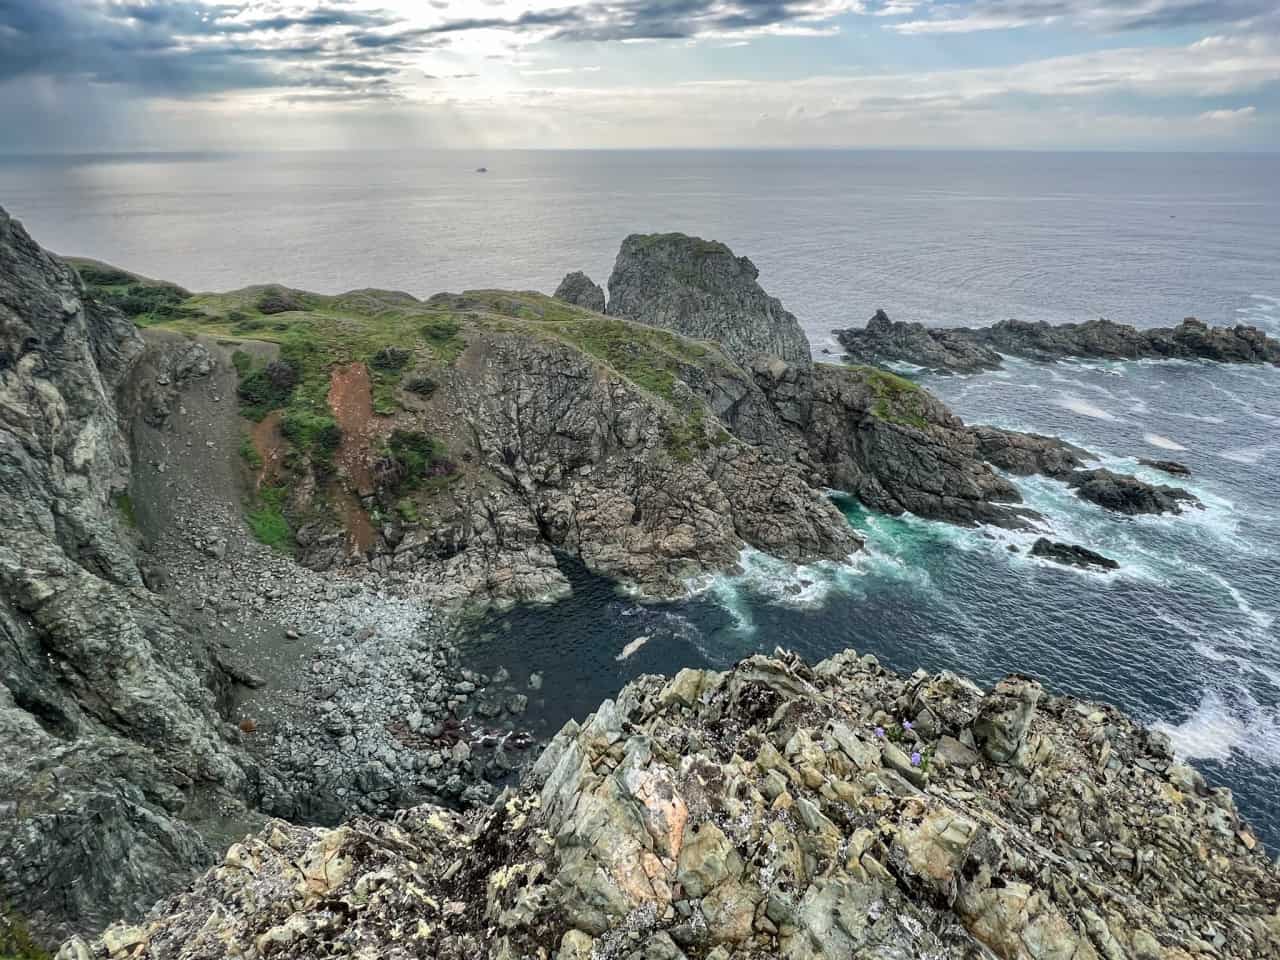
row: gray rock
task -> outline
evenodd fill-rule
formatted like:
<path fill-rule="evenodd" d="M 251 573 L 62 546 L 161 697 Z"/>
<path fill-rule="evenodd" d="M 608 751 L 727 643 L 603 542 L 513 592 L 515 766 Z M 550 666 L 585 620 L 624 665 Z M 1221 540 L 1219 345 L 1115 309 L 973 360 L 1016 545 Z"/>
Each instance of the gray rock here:
<path fill-rule="evenodd" d="M 606 298 L 603 289 L 584 273 L 577 271 L 565 276 L 554 293 L 554 298 L 603 314 L 606 308 Z"/>

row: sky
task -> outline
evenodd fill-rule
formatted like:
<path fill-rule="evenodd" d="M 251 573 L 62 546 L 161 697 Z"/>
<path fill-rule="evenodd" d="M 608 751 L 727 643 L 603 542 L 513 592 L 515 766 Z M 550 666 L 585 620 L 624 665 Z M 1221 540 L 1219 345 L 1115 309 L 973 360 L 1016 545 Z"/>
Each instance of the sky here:
<path fill-rule="evenodd" d="M 853 147 L 1195 150 L 1280 150 L 1280 0 L 583 0 L 357 0 L 186 2 L 175 0 L 0 0 L 0 153 L 282 149 Z"/>

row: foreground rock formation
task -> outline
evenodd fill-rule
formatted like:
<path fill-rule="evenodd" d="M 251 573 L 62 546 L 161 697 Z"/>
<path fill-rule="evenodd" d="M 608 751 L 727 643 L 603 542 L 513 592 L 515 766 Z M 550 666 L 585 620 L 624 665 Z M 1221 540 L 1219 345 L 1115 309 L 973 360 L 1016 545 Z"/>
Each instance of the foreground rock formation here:
<path fill-rule="evenodd" d="M 146 589 L 118 498 L 127 488 L 131 460 L 116 396 L 144 349 L 133 325 L 115 310 L 86 300 L 77 273 L 39 248 L 18 224 L 0 210 L 0 901 L 28 920 L 42 938 L 100 926 L 113 917 L 135 913 L 206 865 L 228 835 L 257 821 L 241 802 L 250 791 L 243 755 L 230 744 L 217 704 L 233 680 L 197 639 L 175 621 L 166 602 Z"/>
<path fill-rule="evenodd" d="M 1236 813 L 1230 796 L 1172 757 L 1166 738 L 1144 730 L 1110 707 L 1046 694 L 1034 680 L 1009 676 L 988 693 L 952 674 L 897 676 L 848 650 L 812 668 L 783 653 L 747 659 L 725 674 L 684 670 L 672 680 L 645 676 L 555 737 L 523 785 L 469 816 L 421 807 L 387 821 L 358 820 L 331 832 L 275 823 L 230 848 L 220 866 L 134 924 L 113 926 L 99 940 L 68 942 L 58 960 L 117 957 L 200 960 L 331 956 L 670 960 L 756 958 L 950 957 L 1049 958 L 1256 958 L 1280 956 L 1280 873 Z"/>
<path fill-rule="evenodd" d="M 878 311 L 863 329 L 836 330 L 836 338 L 851 359 L 861 363 L 902 362 L 935 371 L 965 374 L 1000 368 L 1002 355 L 1048 362 L 1072 358 L 1120 360 L 1151 359 L 1207 360 L 1230 363 L 1280 363 L 1280 344 L 1253 326 L 1211 327 L 1194 318 L 1187 318 L 1175 327 L 1139 328 L 1102 319 L 1080 323 L 1052 324 L 1014 320 L 1000 321 L 988 327 L 926 328 L 922 324 L 891 321 L 883 311 Z"/>

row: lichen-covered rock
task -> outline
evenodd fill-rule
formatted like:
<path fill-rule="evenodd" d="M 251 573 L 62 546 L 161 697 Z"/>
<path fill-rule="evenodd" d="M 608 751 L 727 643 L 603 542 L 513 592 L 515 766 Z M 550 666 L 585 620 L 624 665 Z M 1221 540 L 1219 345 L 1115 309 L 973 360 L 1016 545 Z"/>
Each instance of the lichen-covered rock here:
<path fill-rule="evenodd" d="M 606 312 L 606 297 L 602 288 L 581 271 L 576 271 L 566 275 L 554 292 L 554 298 L 600 313 Z"/>
<path fill-rule="evenodd" d="M 675 233 L 629 236 L 623 242 L 609 280 L 609 314 L 668 329 L 690 338 L 718 341 L 732 359 L 748 368 L 760 354 L 806 369 L 811 363 L 809 344 L 795 317 L 784 309 L 779 299 L 767 295 L 757 282 L 758 270 L 747 257 L 738 257 L 723 244 Z"/>
<path fill-rule="evenodd" d="M 359 818 L 334 832 L 275 824 L 231 847 L 223 864 L 134 924 L 114 927 L 98 940 L 66 943 L 58 960 L 284 958 L 342 955 L 408 958 L 584 958 L 850 960 L 855 957 L 1182 958 L 1203 954 L 1238 959 L 1280 956 L 1280 868 L 1269 861 L 1223 791 L 1213 790 L 1170 757 L 1167 745 L 1110 707 L 1043 694 L 1033 681 L 1009 677 L 989 695 L 953 675 L 899 677 L 849 650 L 812 668 L 792 656 L 752 657 L 724 674 L 684 670 L 677 678 L 641 677 L 581 725 L 571 722 L 554 738 L 523 784 L 485 810 L 463 815 L 423 806 L 387 822 Z M 881 730 L 919 776 L 909 779 L 883 759 Z"/>

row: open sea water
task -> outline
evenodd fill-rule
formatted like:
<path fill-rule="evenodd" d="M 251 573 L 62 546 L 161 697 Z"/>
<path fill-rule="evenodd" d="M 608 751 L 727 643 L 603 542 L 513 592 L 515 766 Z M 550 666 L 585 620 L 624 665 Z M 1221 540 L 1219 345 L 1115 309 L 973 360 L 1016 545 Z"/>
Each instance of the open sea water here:
<path fill-rule="evenodd" d="M 817 352 L 835 350 L 831 328 L 862 323 L 879 306 L 898 319 L 971 326 L 1009 317 L 1057 322 L 1102 316 L 1147 327 L 1196 315 L 1210 323 L 1249 323 L 1280 336 L 1280 157 L 1273 155 L 853 152 L 532 152 L 488 154 L 298 154 L 0 158 L 0 202 L 52 250 L 99 258 L 195 289 L 225 289 L 268 280 L 329 293 L 366 285 L 428 294 L 471 287 L 553 288 L 566 271 L 583 268 L 603 285 L 621 238 L 632 231 L 678 230 L 725 241 L 758 264 L 762 284 L 800 318 Z M 1179 753 L 1231 789 L 1273 850 L 1280 836 L 1280 369 L 1173 362 L 1033 364 L 1011 361 L 1003 372 L 923 380 L 967 420 L 1059 435 L 1099 453 L 1105 464 L 1159 482 L 1169 478 L 1136 466 L 1136 456 L 1185 461 L 1205 509 L 1177 517 L 1121 519 L 1076 499 L 1061 484 L 1041 478 L 1017 482 L 1051 536 L 1100 550 L 1123 564 L 1112 576 L 1071 571 L 1026 556 L 1034 535 L 963 529 L 917 519 L 873 515 L 841 497 L 846 516 L 867 538 L 867 550 L 844 563 L 797 567 L 746 551 L 741 574 L 706 580 L 682 603 L 641 606 L 565 559 L 577 592 L 569 601 L 484 616 L 470 624 L 467 648 L 476 664 L 544 675 L 533 718 L 548 733 L 570 716 L 582 716 L 634 675 L 696 665 L 724 668 L 743 656 L 781 644 L 817 659 L 850 645 L 901 671 L 954 669 L 988 684 L 1011 670 L 1035 675 L 1056 691 L 1110 701 L 1169 732 Z"/>

